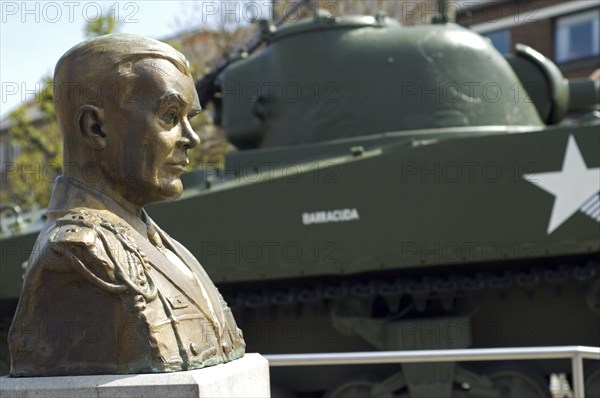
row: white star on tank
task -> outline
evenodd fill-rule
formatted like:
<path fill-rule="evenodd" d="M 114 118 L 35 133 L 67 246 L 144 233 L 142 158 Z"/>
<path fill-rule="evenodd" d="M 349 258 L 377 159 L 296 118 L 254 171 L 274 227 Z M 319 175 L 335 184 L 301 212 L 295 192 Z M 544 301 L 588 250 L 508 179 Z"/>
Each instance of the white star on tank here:
<path fill-rule="evenodd" d="M 548 235 L 561 225 L 579 209 L 598 221 L 597 217 L 593 217 L 588 208 L 590 203 L 595 203 L 598 191 L 600 191 L 600 167 L 592 168 L 587 168 L 574 137 L 570 134 L 561 171 L 522 175 L 524 179 L 555 196 L 554 202 L 547 231 Z"/>

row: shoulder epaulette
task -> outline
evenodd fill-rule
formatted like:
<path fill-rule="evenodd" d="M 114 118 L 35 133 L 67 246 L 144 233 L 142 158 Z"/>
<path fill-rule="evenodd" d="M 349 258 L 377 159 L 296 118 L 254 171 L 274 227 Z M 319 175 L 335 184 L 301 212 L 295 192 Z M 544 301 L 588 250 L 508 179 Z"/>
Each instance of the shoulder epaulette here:
<path fill-rule="evenodd" d="M 84 209 L 74 209 L 56 220 L 56 225 L 57 229 L 50 240 L 54 243 L 73 243 L 90 245 L 95 243 L 97 238 L 97 234 L 93 227 L 100 222 L 98 217 L 92 213 Z"/>

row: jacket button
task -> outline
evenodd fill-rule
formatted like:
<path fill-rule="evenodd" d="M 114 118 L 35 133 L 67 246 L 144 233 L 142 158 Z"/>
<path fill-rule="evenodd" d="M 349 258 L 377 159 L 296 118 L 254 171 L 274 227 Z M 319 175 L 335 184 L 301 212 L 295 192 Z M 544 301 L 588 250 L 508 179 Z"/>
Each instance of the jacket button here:
<path fill-rule="evenodd" d="M 193 343 L 191 343 L 190 346 L 190 351 L 191 351 L 193 355 L 197 355 L 201 352 L 200 351 L 197 344 Z"/>

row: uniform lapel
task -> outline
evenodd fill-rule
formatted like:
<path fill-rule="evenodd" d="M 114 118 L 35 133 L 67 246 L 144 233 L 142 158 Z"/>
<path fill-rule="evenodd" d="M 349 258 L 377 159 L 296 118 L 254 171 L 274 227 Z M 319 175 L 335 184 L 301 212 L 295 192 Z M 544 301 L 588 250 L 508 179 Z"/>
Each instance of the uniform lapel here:
<path fill-rule="evenodd" d="M 166 257 L 155 246 L 151 244 L 148 238 L 143 236 L 135 229 L 131 229 L 131 234 L 140 250 L 145 254 L 151 265 L 192 301 L 196 306 L 203 310 L 206 309 L 205 301 L 197 285 L 189 278 L 177 269 L 175 265 L 170 264 Z"/>
<path fill-rule="evenodd" d="M 220 323 L 224 320 L 220 310 L 222 307 L 221 299 L 217 289 L 216 288 L 206 272 L 196 259 L 187 249 L 161 229 L 146 215 L 148 221 L 151 222 L 159 234 L 164 244 L 169 246 L 169 249 L 173 251 L 194 273 L 197 277 L 199 282 L 202 286 L 207 294 L 207 298 L 211 301 L 212 307 L 215 311 Z"/>

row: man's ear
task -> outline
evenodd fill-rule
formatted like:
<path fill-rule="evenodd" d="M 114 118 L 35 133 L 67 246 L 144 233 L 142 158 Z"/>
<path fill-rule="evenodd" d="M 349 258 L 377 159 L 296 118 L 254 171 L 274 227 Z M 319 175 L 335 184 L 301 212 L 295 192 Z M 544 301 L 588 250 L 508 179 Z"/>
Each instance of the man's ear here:
<path fill-rule="evenodd" d="M 106 144 L 106 136 L 102 129 L 104 118 L 104 112 L 102 108 L 92 105 L 83 105 L 78 109 L 77 114 L 79 133 L 85 144 L 91 149 L 100 150 L 105 148 Z"/>

